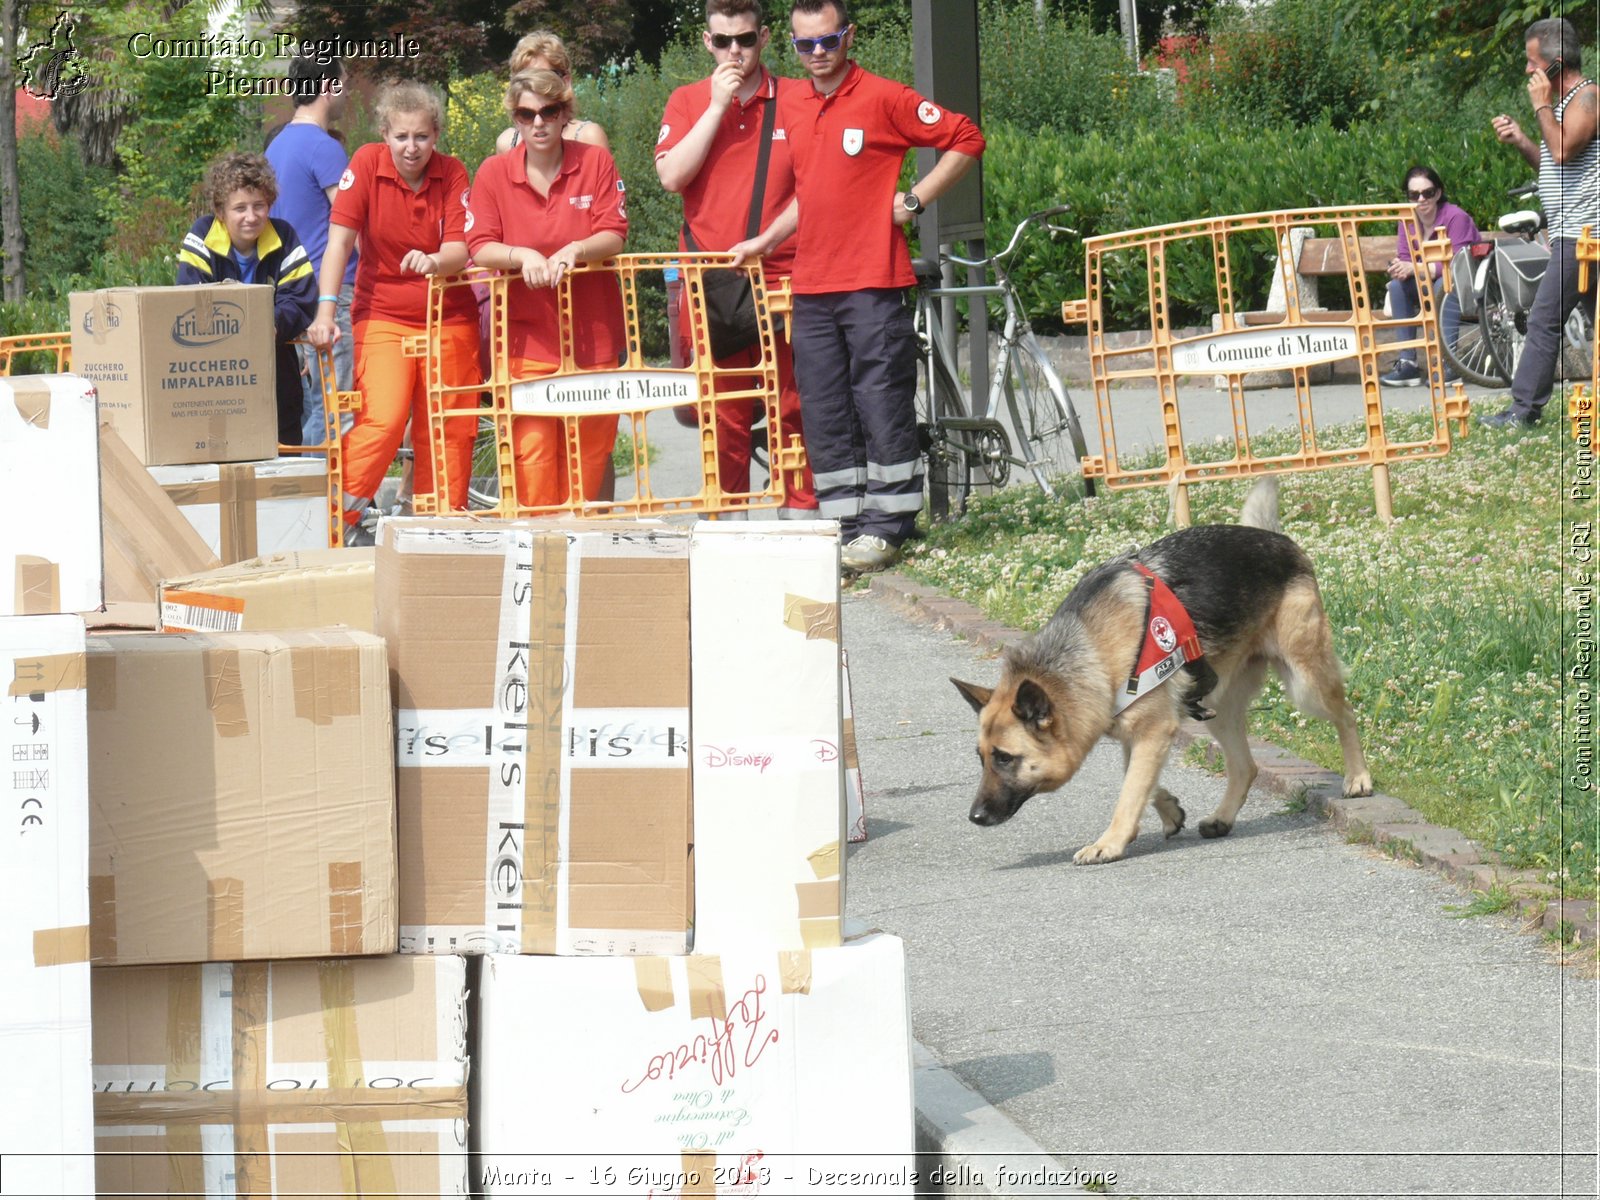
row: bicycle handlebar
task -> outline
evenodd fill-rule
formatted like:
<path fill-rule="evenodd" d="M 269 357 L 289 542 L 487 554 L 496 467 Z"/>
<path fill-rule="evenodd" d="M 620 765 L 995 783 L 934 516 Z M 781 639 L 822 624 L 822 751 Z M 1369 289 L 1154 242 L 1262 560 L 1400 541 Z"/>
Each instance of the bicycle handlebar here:
<path fill-rule="evenodd" d="M 1507 196 L 1519 198 L 1531 196 L 1537 194 L 1538 190 L 1538 182 L 1535 180 L 1507 190 Z"/>
<path fill-rule="evenodd" d="M 1077 230 L 1050 222 L 1046 219 L 1069 211 L 1071 206 L 1059 205 L 1032 213 L 1023 219 L 1016 227 L 1008 243 L 1004 249 L 984 259 L 973 260 L 950 254 L 942 255 L 945 260 L 958 265 L 970 267 L 985 267 L 997 264 L 1014 252 L 1028 226 L 1037 222 L 1042 223 L 1051 231 L 1077 235 Z"/>

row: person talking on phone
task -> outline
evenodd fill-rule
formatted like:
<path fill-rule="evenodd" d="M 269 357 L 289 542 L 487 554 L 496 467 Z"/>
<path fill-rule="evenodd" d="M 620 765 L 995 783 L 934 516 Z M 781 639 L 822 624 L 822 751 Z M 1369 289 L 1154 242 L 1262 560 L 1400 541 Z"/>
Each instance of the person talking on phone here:
<path fill-rule="evenodd" d="M 1418 271 L 1411 254 L 1411 237 L 1427 241 L 1439 227 L 1445 229 L 1453 251 L 1479 240 L 1479 230 L 1469 214 L 1446 200 L 1444 182 L 1432 167 L 1414 164 L 1404 175 L 1404 192 L 1417 211 L 1416 230 L 1412 230 L 1410 221 L 1400 222 L 1395 256 L 1387 266 L 1390 313 L 1396 318 L 1414 317 L 1420 310 Z M 1400 350 L 1394 368 L 1379 381 L 1385 386 L 1418 387 L 1424 380 L 1416 361 L 1415 348 Z M 1440 301 L 1441 335 L 1453 348 L 1460 323 L 1459 301 L 1451 294 Z M 1402 342 L 1417 338 L 1416 326 L 1401 328 L 1399 335 Z M 1438 279 L 1443 270 L 1435 266 L 1431 277 Z"/>
<path fill-rule="evenodd" d="M 1551 257 L 1528 316 L 1527 334 L 1512 384 L 1512 403 L 1506 410 L 1480 419 L 1487 427 L 1530 427 L 1537 424 L 1551 395 L 1566 319 L 1581 300 L 1593 310 L 1593 294 L 1586 299 L 1579 293 L 1576 242 L 1585 225 L 1600 226 L 1600 149 L 1595 140 L 1600 99 L 1595 83 L 1582 75 L 1582 53 L 1574 25 L 1562 17 L 1531 23 L 1525 34 L 1527 93 L 1541 140 L 1536 145 L 1513 118 L 1504 114 L 1492 118 L 1498 140 L 1514 147 L 1539 174 L 1539 195 L 1547 225 Z"/>

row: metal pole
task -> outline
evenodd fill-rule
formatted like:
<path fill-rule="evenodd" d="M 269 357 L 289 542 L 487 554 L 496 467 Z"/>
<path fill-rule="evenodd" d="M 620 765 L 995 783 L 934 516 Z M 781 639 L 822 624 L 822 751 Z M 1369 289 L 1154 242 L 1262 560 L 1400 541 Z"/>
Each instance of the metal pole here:
<path fill-rule="evenodd" d="M 1135 0 L 1120 0 L 1120 24 L 1127 53 L 1131 62 L 1137 65 L 1138 59 L 1138 23 Z"/>

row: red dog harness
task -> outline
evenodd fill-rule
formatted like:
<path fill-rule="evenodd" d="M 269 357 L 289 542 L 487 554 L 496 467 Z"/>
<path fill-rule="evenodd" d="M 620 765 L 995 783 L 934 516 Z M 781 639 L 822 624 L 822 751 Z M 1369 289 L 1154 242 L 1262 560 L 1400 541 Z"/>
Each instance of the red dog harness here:
<path fill-rule="evenodd" d="M 1199 661 L 1203 654 L 1192 619 L 1171 589 L 1143 564 L 1136 561 L 1132 565 L 1145 578 L 1146 590 L 1145 635 L 1126 685 L 1116 698 L 1115 712 L 1120 713 L 1137 699 L 1153 690 L 1186 664 Z"/>

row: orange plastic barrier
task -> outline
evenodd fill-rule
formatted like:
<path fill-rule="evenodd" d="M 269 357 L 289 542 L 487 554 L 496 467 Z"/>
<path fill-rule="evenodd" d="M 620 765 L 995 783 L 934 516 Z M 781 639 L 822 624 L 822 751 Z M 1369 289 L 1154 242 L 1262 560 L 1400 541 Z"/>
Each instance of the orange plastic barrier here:
<path fill-rule="evenodd" d="M 1573 440 L 1583 441 L 1587 434 L 1588 440 L 1593 440 L 1595 409 L 1595 389 L 1600 377 L 1600 331 L 1593 337 L 1593 357 L 1589 382 L 1572 385 L 1568 392 L 1568 414 Z M 1595 238 L 1592 226 L 1585 226 L 1576 245 L 1576 255 L 1579 265 L 1579 291 L 1587 291 L 1591 285 L 1590 263 L 1600 263 L 1600 239 Z"/>
<path fill-rule="evenodd" d="M 452 484 L 444 434 L 448 421 L 477 421 L 481 447 L 492 445 L 492 452 L 473 456 L 491 464 L 488 475 L 470 480 L 473 508 L 487 516 L 513 517 L 556 514 L 619 517 L 675 512 L 715 514 L 780 506 L 784 473 L 802 469 L 805 461 L 798 430 L 786 429 L 780 415 L 773 320 L 787 311 L 787 292 L 769 291 L 758 263 L 742 269 L 752 283 L 760 332 L 757 365 L 721 369 L 714 364 L 707 339 L 703 279 L 708 271 L 728 268 L 729 254 L 621 255 L 603 263 L 580 266 L 558 285 L 561 363 L 552 375 L 517 377 L 511 360 L 508 294 L 515 275 L 477 269 L 458 276 L 430 280 L 429 332 L 410 340 L 407 353 L 428 356 L 429 431 L 434 449 L 436 494 L 414 496 L 417 514 L 437 513 Z M 721 403 L 756 400 L 765 411 L 771 464 L 765 488 L 726 493 L 719 485 L 716 407 Z M 441 379 L 438 331 L 450 289 L 479 287 L 489 313 L 489 372 L 480 382 L 448 388 Z M 516 494 L 513 424 L 519 417 L 550 417 L 561 422 L 570 494 L 557 504 L 530 504 Z M 586 368 L 576 363 L 572 281 L 593 273 L 614 276 L 620 295 L 625 346 L 620 364 Z M 644 359 L 640 306 L 642 294 L 653 299 L 661 293 L 641 287 L 640 279 L 678 269 L 688 298 L 693 349 L 692 364 L 680 369 L 655 365 Z M 597 490 L 580 456 L 582 418 L 614 415 L 631 442 L 631 471 L 618 470 L 617 496 L 586 501 L 583 494 Z M 652 478 L 652 461 L 665 422 L 675 421 L 672 409 L 688 407 L 698 418 L 699 453 L 691 487 L 673 492 Z M 473 407 L 451 408 L 447 401 L 458 395 L 476 396 Z"/>
<path fill-rule="evenodd" d="M 1365 234 L 1395 236 L 1396 221 L 1415 214 L 1410 205 L 1273 212 L 1221 217 L 1085 239 L 1087 299 L 1062 304 L 1066 324 L 1087 324 L 1090 361 L 1103 453 L 1083 459 L 1083 475 L 1102 478 L 1110 490 L 1176 484 L 1177 520 L 1188 524 L 1187 486 L 1206 480 L 1347 466 L 1371 467 L 1378 514 L 1392 520 L 1388 463 L 1444 455 L 1451 449 L 1451 420 L 1466 435 L 1467 400 L 1460 384 L 1447 398 L 1438 348 L 1437 311 L 1431 289 L 1419 289 L 1421 313 L 1410 320 L 1383 317 L 1381 291 L 1370 288 L 1359 239 Z M 1413 347 L 1432 400 L 1431 435 L 1421 441 L 1395 442 L 1387 437 L 1378 359 L 1380 351 Z M 1360 445 L 1328 446 L 1319 435 L 1315 373 L 1341 358 L 1358 362 L 1366 438 Z M 1245 392 L 1250 376 L 1272 371 L 1282 387 L 1293 387 L 1299 447 L 1287 454 L 1259 454 L 1253 446 Z M 1337 239 L 1344 260 L 1333 268 L 1348 290 L 1349 310 L 1329 311 L 1303 306 L 1297 264 L 1300 241 L 1307 236 Z M 1130 387 L 1155 391 L 1166 460 L 1153 467 L 1125 467 L 1118 454 L 1117 421 L 1130 405 Z M 1215 280 L 1217 318 L 1210 334 L 1177 336 L 1172 322 L 1167 283 L 1173 271 L 1210 274 Z M 1234 277 L 1248 255 L 1274 256 L 1284 299 L 1282 312 L 1246 314 L 1236 297 Z M 1230 416 L 1232 454 L 1212 460 L 1191 461 L 1183 417 L 1222 405 Z M 1149 308 L 1149 337 L 1111 338 L 1104 312 L 1108 290 L 1137 296 L 1142 286 Z M 1412 239 L 1412 259 L 1422 264 L 1447 260 L 1449 244 Z M 1421 336 L 1380 346 L 1380 330 L 1417 325 Z"/>
<path fill-rule="evenodd" d="M 20 354 L 38 352 L 54 353 L 55 361 L 55 373 L 63 373 L 70 370 L 71 353 L 70 332 L 57 332 L 0 337 L 0 377 L 9 376 L 12 372 L 13 359 Z"/>

